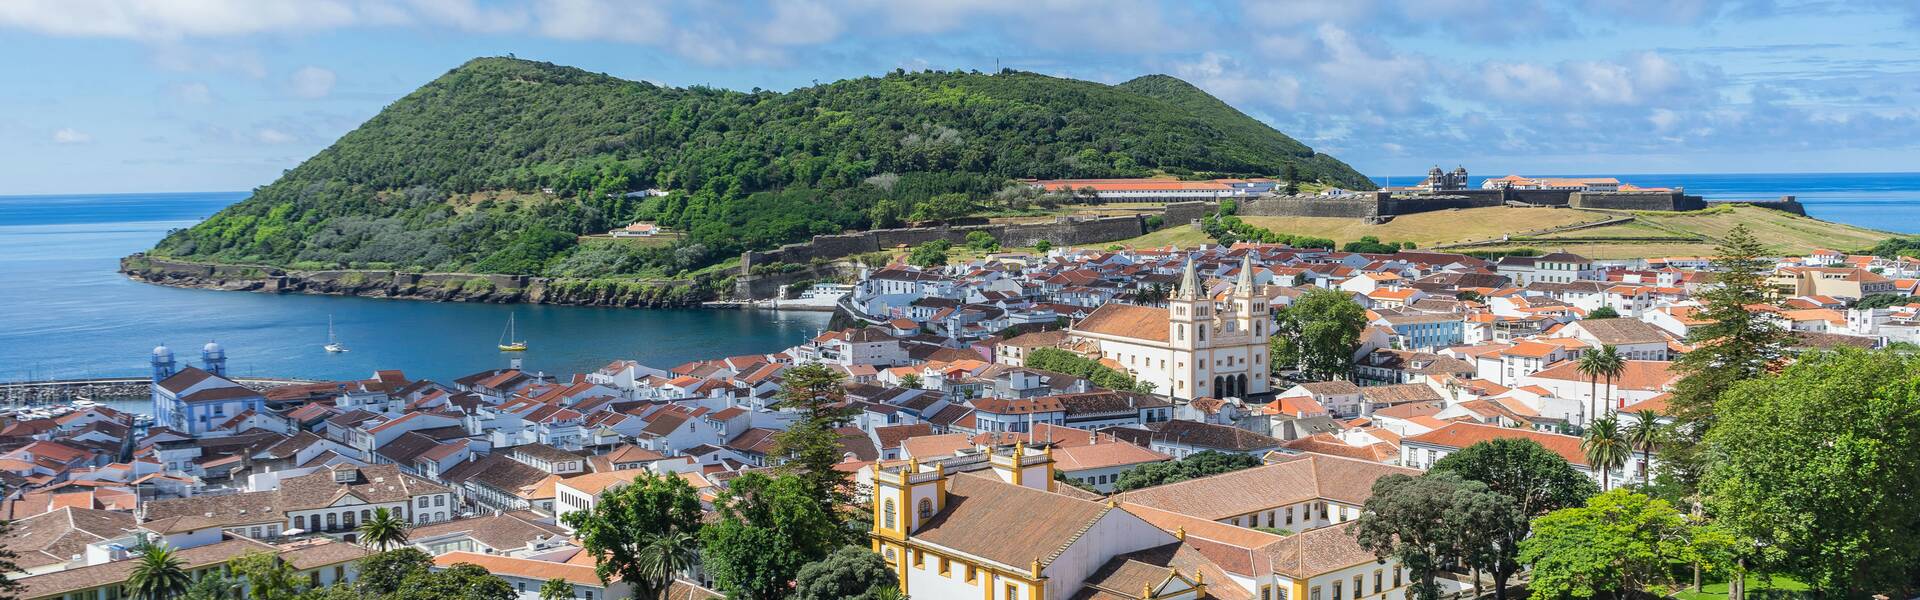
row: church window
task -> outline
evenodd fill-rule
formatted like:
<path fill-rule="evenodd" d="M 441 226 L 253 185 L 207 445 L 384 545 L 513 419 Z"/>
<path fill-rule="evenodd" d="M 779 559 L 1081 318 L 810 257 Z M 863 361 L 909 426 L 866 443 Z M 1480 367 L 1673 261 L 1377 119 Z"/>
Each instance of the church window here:
<path fill-rule="evenodd" d="M 1005 588 L 1005 594 L 1004 598 L 1007 600 L 1017 600 L 1019 597 L 1019 589 L 1017 585 L 1013 584 L 1008 584 Z"/>
<path fill-rule="evenodd" d="M 929 518 L 933 515 L 933 505 L 930 499 L 922 498 L 919 502 L 918 511 L 920 518 L 924 519 Z"/>
<path fill-rule="evenodd" d="M 893 529 L 897 528 L 896 522 L 896 506 L 893 500 L 889 499 L 884 502 L 883 513 L 883 518 L 884 528 Z"/>

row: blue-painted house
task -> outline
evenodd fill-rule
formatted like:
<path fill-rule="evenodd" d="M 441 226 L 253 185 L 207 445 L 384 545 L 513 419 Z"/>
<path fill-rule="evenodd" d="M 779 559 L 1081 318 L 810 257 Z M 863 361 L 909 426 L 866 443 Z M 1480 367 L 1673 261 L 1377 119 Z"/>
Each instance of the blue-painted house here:
<path fill-rule="evenodd" d="M 166 427 L 192 435 L 204 434 L 217 425 L 248 410 L 262 412 L 266 410 L 264 396 L 227 378 L 227 359 L 223 348 L 218 343 L 210 342 L 202 348 L 202 368 L 188 366 L 177 369 L 172 351 L 164 345 L 154 348 L 151 357 L 152 373 L 151 396 L 155 426 Z"/>

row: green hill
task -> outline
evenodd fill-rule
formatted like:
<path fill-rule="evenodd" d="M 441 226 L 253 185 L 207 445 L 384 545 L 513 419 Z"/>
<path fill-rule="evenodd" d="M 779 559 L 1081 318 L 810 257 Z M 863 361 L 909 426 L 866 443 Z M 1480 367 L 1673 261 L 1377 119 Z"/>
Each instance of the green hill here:
<path fill-rule="evenodd" d="M 185 259 L 305 267 L 338 266 L 600 277 L 615 275 L 673 275 L 738 254 L 820 234 L 890 224 L 936 196 L 950 212 L 956 195 L 987 202 L 1013 178 L 1122 177 L 1164 173 L 1279 176 L 1290 167 L 1299 179 L 1364 189 L 1373 187 L 1361 174 L 1172 77 L 1151 75 L 1116 86 L 1009 71 L 993 74 L 901 71 L 777 93 L 665 87 L 539 62 L 487 57 L 470 61 L 411 93 L 249 198 L 161 241 L 152 254 Z M 687 235 L 671 244 L 627 244 L 577 239 L 637 220 L 650 220 Z M 626 197 L 624 192 L 653 188 L 673 191 L 664 197 Z"/>

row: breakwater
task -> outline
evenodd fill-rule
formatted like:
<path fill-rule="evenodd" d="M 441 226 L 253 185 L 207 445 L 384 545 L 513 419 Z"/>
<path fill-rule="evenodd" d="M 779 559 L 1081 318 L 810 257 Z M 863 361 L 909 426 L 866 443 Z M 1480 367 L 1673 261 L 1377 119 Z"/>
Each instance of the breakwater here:
<path fill-rule="evenodd" d="M 359 296 L 377 298 L 496 303 L 527 303 L 581 306 L 666 308 L 696 306 L 711 295 L 691 280 L 592 280 L 511 275 L 452 273 L 415 273 L 379 270 L 327 270 L 301 271 L 261 265 L 237 265 L 194 262 L 137 254 L 121 259 L 118 271 L 136 280 L 166 286 L 235 291 Z"/>

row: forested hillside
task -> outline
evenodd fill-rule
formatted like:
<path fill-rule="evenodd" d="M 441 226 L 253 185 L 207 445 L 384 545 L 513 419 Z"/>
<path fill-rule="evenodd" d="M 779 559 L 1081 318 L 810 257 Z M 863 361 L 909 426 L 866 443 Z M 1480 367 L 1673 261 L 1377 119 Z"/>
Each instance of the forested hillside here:
<path fill-rule="evenodd" d="M 927 215 L 943 215 L 1014 195 L 1002 191 L 1009 179 L 1204 174 L 1278 176 L 1289 170 L 1301 180 L 1370 189 L 1360 174 L 1172 77 L 1150 76 L 1116 86 L 1024 73 L 893 73 L 777 93 L 663 87 L 550 64 L 504 58 L 471 60 L 403 98 L 317 155 L 201 225 L 169 235 L 153 253 L 188 259 L 314 267 L 343 266 L 599 277 L 628 274 L 673 275 L 747 250 Z M 637 220 L 652 220 L 688 235 L 671 245 L 576 244 L 576 238 Z M 653 188 L 673 191 L 665 197 L 626 197 L 625 192 Z"/>

